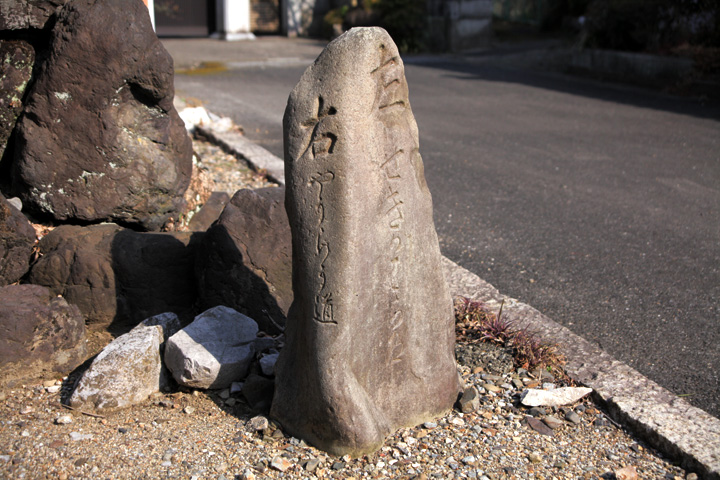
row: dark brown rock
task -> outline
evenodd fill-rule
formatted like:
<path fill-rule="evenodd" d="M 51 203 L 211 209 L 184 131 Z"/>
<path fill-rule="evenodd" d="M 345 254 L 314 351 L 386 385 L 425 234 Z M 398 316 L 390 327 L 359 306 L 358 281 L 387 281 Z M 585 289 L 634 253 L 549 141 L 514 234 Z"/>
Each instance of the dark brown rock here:
<path fill-rule="evenodd" d="M 0 0 L 0 30 L 42 29 L 47 27 L 49 23 L 53 20 L 55 15 L 66 2 L 68 0 Z"/>
<path fill-rule="evenodd" d="M 21 40 L 0 40 L 0 157 L 2 157 L 8 140 L 15 126 L 16 121 L 22 110 L 24 92 L 30 80 L 35 59 L 35 51 L 29 43 Z"/>
<path fill-rule="evenodd" d="M 205 231 L 210 228 L 215 221 L 219 218 L 227 204 L 231 199 L 227 192 L 212 192 L 207 200 L 199 211 L 193 216 L 188 224 L 188 229 L 191 231 Z"/>
<path fill-rule="evenodd" d="M 194 273 L 194 251 L 193 234 L 188 232 L 168 233 L 142 233 L 124 229 L 113 223 L 85 227 L 65 225 L 57 228 L 42 239 L 39 245 L 42 256 L 33 267 L 28 277 L 28 282 L 46 286 L 80 308 L 86 318 L 88 325 L 97 328 L 110 327 L 122 332 L 153 315 L 171 311 L 182 317 L 190 314 L 196 300 Z"/>
<path fill-rule="evenodd" d="M 553 432 L 551 428 L 541 421 L 531 416 L 526 416 L 525 421 L 529 427 L 542 435 L 553 436 Z"/>
<path fill-rule="evenodd" d="M 83 362 L 86 356 L 85 327 L 84 320 L 77 307 L 68 304 L 65 299 L 56 296 L 47 288 L 35 285 L 11 285 L 0 288 L 0 368 L 0 382 L 5 383 L 37 379 L 50 374 L 66 374 Z"/>
<path fill-rule="evenodd" d="M 454 355 L 454 325 L 452 302 L 442 270 L 439 246 L 433 223 L 431 197 L 424 178 L 416 124 L 410 108 L 403 65 L 393 40 L 380 28 L 356 28 L 332 41 L 304 75 L 289 97 L 284 119 L 286 204 L 292 235 L 294 301 L 287 316 L 286 344 L 275 367 L 276 385 L 271 414 L 287 432 L 335 455 L 362 455 L 376 450 L 395 429 L 422 423 L 451 410 L 460 390 Z"/>
<path fill-rule="evenodd" d="M 279 333 L 284 324 L 287 311 L 292 301 L 290 229 L 284 205 L 284 188 L 269 187 L 263 189 L 238 191 L 226 206 L 218 220 L 207 232 L 198 253 L 197 272 L 200 299 L 203 307 L 208 308 L 218 305 L 225 305 L 246 314 L 257 322 L 261 330 L 270 333 Z"/>
<path fill-rule="evenodd" d="M 119 285 L 117 323 L 133 326 L 146 318 L 165 312 L 174 312 L 184 321 L 192 319 L 197 298 L 196 281 L 194 271 L 197 248 L 203 235 L 190 232 L 158 233 L 141 233 L 125 230 L 115 236 L 112 249 L 113 268 Z"/>
<path fill-rule="evenodd" d="M 41 256 L 30 272 L 27 280 L 31 283 L 48 287 L 57 295 L 61 295 L 74 305 L 78 306 L 89 325 L 109 326 L 117 314 L 117 293 L 116 276 L 113 268 L 111 252 L 114 236 L 123 229 L 113 223 L 88 227 L 73 226 L 67 225 L 58 227 L 41 239 L 38 246 Z"/>
<path fill-rule="evenodd" d="M 94 222 L 105 220 L 137 225 L 148 230 L 157 230 L 169 219 L 178 217 L 184 206 L 183 195 L 190 182 L 192 146 L 183 124 L 173 106 L 173 61 L 153 32 L 146 8 L 141 0 L 118 2 L 110 0 L 71 0 L 63 7 L 53 30 L 49 54 L 39 70 L 26 99 L 24 112 L 17 124 L 15 157 L 13 163 L 13 190 L 35 213 L 61 221 Z"/>
<path fill-rule="evenodd" d="M 265 413 L 269 411 L 273 397 L 274 387 L 274 381 L 257 374 L 252 373 L 244 381 L 241 392 L 250 407 L 255 411 Z"/>
<path fill-rule="evenodd" d="M 25 216 L 0 195 L 0 286 L 8 285 L 18 281 L 29 269 L 29 264 L 36 238 L 35 231 Z"/>

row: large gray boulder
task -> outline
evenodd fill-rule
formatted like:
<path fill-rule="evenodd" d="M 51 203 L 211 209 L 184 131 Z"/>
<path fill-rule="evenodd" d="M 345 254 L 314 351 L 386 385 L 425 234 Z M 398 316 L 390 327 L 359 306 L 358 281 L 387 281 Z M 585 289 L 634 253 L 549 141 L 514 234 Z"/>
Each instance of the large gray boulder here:
<path fill-rule="evenodd" d="M 35 285 L 11 285 L 0 288 L 0 384 L 40 379 L 47 376 L 57 376 L 68 373 L 83 362 L 87 355 L 85 326 L 83 318 L 76 306 L 68 304 L 66 300 L 53 294 L 49 289 Z"/>
<path fill-rule="evenodd" d="M 188 319 L 196 300 L 195 279 L 194 275 L 196 234 L 187 232 L 165 233 L 135 232 L 110 223 L 84 227 L 68 225 L 60 226 L 44 237 L 39 244 L 41 256 L 32 268 L 27 278 L 28 282 L 49 287 L 55 293 L 63 296 L 71 303 L 77 305 L 86 317 L 88 325 L 95 329 L 111 328 L 123 332 L 151 316 L 170 311 Z"/>
<path fill-rule="evenodd" d="M 438 242 L 433 223 L 431 197 L 424 178 L 416 123 L 410 108 L 403 65 L 393 40 L 380 28 L 356 28 L 330 43 L 304 75 L 289 97 L 284 119 L 286 204 L 292 235 L 294 300 L 287 319 L 286 344 L 275 367 L 276 386 L 271 413 L 287 433 L 307 440 L 316 446 L 337 455 L 360 455 L 375 451 L 396 428 L 420 424 L 451 409 L 460 390 L 454 355 L 454 324 L 452 302 L 443 274 Z"/>
<path fill-rule="evenodd" d="M 225 305 L 246 314 L 256 320 L 261 330 L 274 334 L 281 332 L 292 298 L 290 230 L 284 205 L 285 190 L 281 188 L 266 188 L 255 190 L 239 190 L 225 207 L 219 218 L 205 234 L 198 252 L 196 268 L 200 301 L 204 308 Z"/>
<path fill-rule="evenodd" d="M 193 322 L 169 338 L 166 344 L 164 362 L 178 383 L 189 387 L 207 389 L 217 389 L 229 387 L 231 383 L 242 380 L 247 374 L 255 353 L 254 343 L 258 332 L 258 327 L 255 321 L 228 307 L 217 306 L 197 316 Z"/>
<path fill-rule="evenodd" d="M 142 402 L 167 384 L 167 374 L 164 370 L 161 355 L 162 346 L 168 336 L 179 329 L 179 321 L 176 315 L 166 313 L 147 319 L 129 332 L 118 337 L 105 347 L 83 374 L 69 400 L 71 406 L 88 410 L 108 410 L 128 407 Z"/>
<path fill-rule="evenodd" d="M 141 0 L 69 0 L 59 13 L 53 30 L 49 53 L 41 64 L 27 97 L 24 112 L 17 124 L 15 157 L 13 163 L 13 191 L 36 213 L 57 221 L 94 222 L 105 220 L 134 225 L 149 230 L 157 230 L 172 217 L 177 219 L 185 204 L 183 195 L 190 182 L 192 147 L 183 123 L 173 106 L 173 61 L 153 32 L 147 9 Z"/>
<path fill-rule="evenodd" d="M 25 216 L 14 206 L 7 201 L 4 196 L 0 195 L 0 286 L 11 284 L 18 281 L 29 269 L 31 255 L 36 239 L 35 231 Z"/>

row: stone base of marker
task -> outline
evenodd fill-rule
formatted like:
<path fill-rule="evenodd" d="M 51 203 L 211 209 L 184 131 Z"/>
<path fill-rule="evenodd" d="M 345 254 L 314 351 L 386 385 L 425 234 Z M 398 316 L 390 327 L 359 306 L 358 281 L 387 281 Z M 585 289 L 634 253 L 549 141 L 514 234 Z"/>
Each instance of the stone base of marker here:
<path fill-rule="evenodd" d="M 454 358 L 454 324 L 451 298 L 442 273 L 440 252 L 432 218 L 432 200 L 425 181 L 419 149 L 417 127 L 410 108 L 402 61 L 390 36 L 380 28 L 356 28 L 333 41 L 305 73 L 290 96 L 285 115 L 286 206 L 292 231 L 294 300 L 287 317 L 286 344 L 275 367 L 276 388 L 270 415 L 282 425 L 284 431 L 332 454 L 358 456 L 375 451 L 397 429 L 429 421 L 451 409 L 461 391 Z"/>

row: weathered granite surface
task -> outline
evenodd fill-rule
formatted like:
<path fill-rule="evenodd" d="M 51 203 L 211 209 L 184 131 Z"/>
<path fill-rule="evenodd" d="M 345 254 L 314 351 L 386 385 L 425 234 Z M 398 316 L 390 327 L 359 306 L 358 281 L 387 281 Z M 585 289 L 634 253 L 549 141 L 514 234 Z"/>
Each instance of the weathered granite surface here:
<path fill-rule="evenodd" d="M 163 328 L 158 325 L 140 325 L 129 332 L 118 337 L 103 349 L 93 361 L 88 370 L 84 373 L 69 400 L 70 405 L 76 408 L 102 411 L 128 407 L 144 401 L 152 394 L 160 390 L 162 370 L 160 346 L 163 341 Z"/>
<path fill-rule="evenodd" d="M 276 387 L 271 414 L 288 432 L 334 454 L 363 455 L 380 447 L 386 436 L 399 427 L 417 425 L 449 410 L 458 397 L 459 387 L 454 357 L 454 323 L 451 299 L 442 273 L 439 246 L 432 219 L 432 201 L 424 177 L 416 124 L 411 111 L 402 61 L 390 36 L 380 28 L 357 28 L 332 41 L 304 75 L 290 96 L 284 118 L 286 205 L 292 233 L 294 301 L 290 309 L 286 330 L 287 341 L 276 366 Z"/>
<path fill-rule="evenodd" d="M 230 308 L 223 306 L 218 306 L 204 312 L 196 317 L 194 321 L 170 337 L 166 343 L 164 362 L 178 383 L 192 388 L 217 389 L 228 387 L 234 382 L 244 380 L 255 353 L 255 342 L 258 331 L 257 323 L 250 318 Z"/>

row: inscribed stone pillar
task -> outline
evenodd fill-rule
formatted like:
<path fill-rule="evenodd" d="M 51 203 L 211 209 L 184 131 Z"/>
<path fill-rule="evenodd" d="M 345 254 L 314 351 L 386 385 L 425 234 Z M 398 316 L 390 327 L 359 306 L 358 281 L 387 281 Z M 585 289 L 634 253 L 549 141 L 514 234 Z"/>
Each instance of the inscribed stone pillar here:
<path fill-rule="evenodd" d="M 276 366 L 276 390 L 271 413 L 287 432 L 333 454 L 363 455 L 380 448 L 386 436 L 401 427 L 417 425 L 450 410 L 460 390 L 454 357 L 454 325 L 451 299 L 441 268 L 439 247 L 432 217 L 432 204 L 418 148 L 418 130 L 410 107 L 402 60 L 390 36 L 381 28 L 355 28 L 330 43 L 304 75 L 289 97 L 284 119 L 286 185 L 286 205 L 292 233 L 294 301 L 288 313 L 285 347 Z"/>

